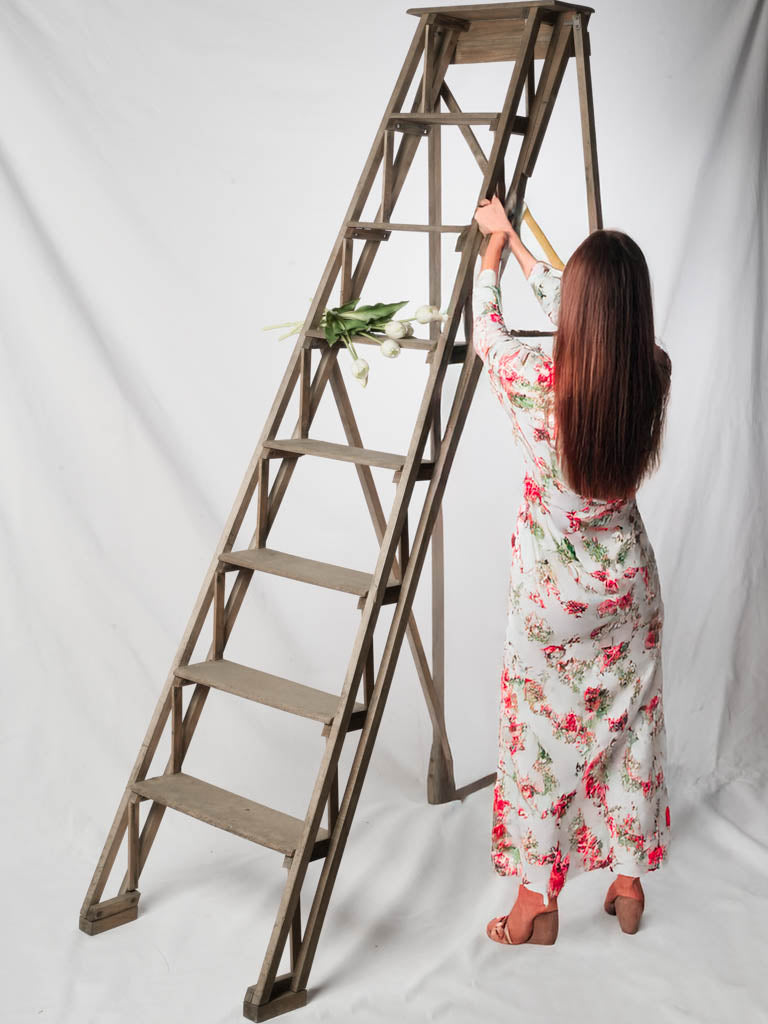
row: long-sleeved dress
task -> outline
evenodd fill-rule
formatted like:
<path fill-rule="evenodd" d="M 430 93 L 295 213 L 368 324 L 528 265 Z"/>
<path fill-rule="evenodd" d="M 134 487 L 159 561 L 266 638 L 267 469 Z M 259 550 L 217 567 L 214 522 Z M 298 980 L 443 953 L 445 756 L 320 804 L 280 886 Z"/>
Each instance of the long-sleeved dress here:
<path fill-rule="evenodd" d="M 656 561 L 635 497 L 607 501 L 585 498 L 566 486 L 556 454 L 550 400 L 553 384 L 554 360 L 536 340 L 510 336 L 503 321 L 497 271 L 485 269 L 476 276 L 473 293 L 473 347 L 485 364 L 493 391 L 511 420 L 514 436 L 524 455 L 524 494 L 512 536 L 507 621 L 501 677 L 498 765 L 492 812 L 491 855 L 494 868 L 501 875 L 518 875 L 521 882 L 546 896 L 556 896 L 569 876 L 600 868 L 635 876 L 659 868 L 669 855 L 670 813 L 665 777 L 666 739 L 663 707 L 661 645 L 664 610 Z M 527 280 L 555 328 L 559 313 L 560 275 L 541 260 L 532 269 Z"/>

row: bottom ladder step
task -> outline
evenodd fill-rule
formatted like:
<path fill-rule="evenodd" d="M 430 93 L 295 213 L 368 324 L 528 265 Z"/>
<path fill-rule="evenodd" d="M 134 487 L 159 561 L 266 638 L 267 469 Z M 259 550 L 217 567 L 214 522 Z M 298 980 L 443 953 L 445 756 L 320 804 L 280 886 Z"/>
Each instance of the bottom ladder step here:
<path fill-rule="evenodd" d="M 294 855 L 305 821 L 255 802 L 189 775 L 181 773 L 172 773 L 133 783 L 130 788 L 134 793 L 256 843 L 290 856 Z M 325 856 L 329 833 L 327 829 L 320 826 L 311 859 Z"/>

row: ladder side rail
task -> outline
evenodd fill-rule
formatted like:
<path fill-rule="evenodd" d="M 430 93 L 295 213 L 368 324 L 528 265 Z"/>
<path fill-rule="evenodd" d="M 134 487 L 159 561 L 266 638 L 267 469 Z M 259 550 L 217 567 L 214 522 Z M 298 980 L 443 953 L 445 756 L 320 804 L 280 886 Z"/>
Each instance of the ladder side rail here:
<path fill-rule="evenodd" d="M 307 922 L 291 988 L 297 990 L 305 986 L 338 866 L 367 767 L 402 639 L 428 542 L 426 524 L 433 526 L 460 430 L 467 413 L 482 364 L 468 344 L 467 358 L 464 363 L 445 436 L 441 444 L 398 598 L 368 712 L 360 737 L 344 795 Z M 472 279 L 472 269 L 481 241 L 477 224 L 473 222 L 461 259 L 451 298 L 448 324 L 441 337 L 422 402 L 412 440 L 393 507 L 397 510 L 390 518 L 375 575 L 376 583 L 367 596 L 366 606 L 371 607 L 381 598 L 416 475 L 416 464 L 430 428 L 429 414 L 434 395 L 442 383 L 461 314 L 469 296 Z M 509 137 L 508 128 L 517 111 L 541 20 L 541 11 L 533 8 L 527 17 L 521 47 L 504 104 L 480 196 L 489 194 L 503 166 L 504 148 Z M 338 741 L 341 723 L 335 720 L 328 744 Z M 247 994 L 256 1003 L 263 977 Z M 355 645 L 359 649 L 368 637 L 360 628 Z M 345 681 L 345 691 L 354 681 L 354 674 Z"/>
<path fill-rule="evenodd" d="M 283 460 L 270 493 L 266 524 L 266 532 L 270 529 L 285 493 L 297 460 Z M 190 700 L 188 710 L 184 717 L 184 737 L 181 745 L 182 759 L 188 748 L 210 688 L 197 683 Z M 252 574 L 249 570 L 241 570 L 237 575 L 225 612 L 225 644 L 244 599 Z M 313 395 L 319 391 L 310 401 L 310 423 L 316 411 L 327 379 L 336 363 L 334 349 L 323 350 L 313 384 Z M 140 870 L 145 862 L 166 810 L 164 805 L 153 803 L 141 834 Z M 400 165 L 396 170 L 393 185 L 393 196 L 399 194 L 410 166 L 409 161 L 406 166 Z M 426 667 L 426 659 L 419 641 L 416 650 L 421 652 L 418 666 Z M 302 436 L 300 421 L 293 431 L 292 437 Z M 450 755 L 447 734 L 443 741 L 445 756 Z M 356 209 L 348 210 L 357 216 L 362 209 L 365 197 Z M 370 192 L 376 169 L 366 182 Z M 269 437 L 263 437 L 264 442 L 275 436 L 276 430 L 274 426 Z M 121 887 L 121 893 L 128 883 L 127 872 Z M 249 546 L 254 546 L 257 536 L 256 530 Z M 428 686 L 427 678 L 420 672 L 420 678 Z M 173 769 L 170 758 L 165 772 Z M 225 550 L 230 550 L 234 540 L 233 536 Z M 342 228 L 340 232 L 342 245 L 345 241 Z M 294 383 L 298 375 L 298 366 L 294 371 Z M 163 720 L 157 742 L 165 725 Z M 432 713 L 432 702 L 428 699 L 428 706 Z M 213 646 L 207 655 L 213 657 Z M 402 95 L 398 100 L 398 105 L 402 103 Z M 377 149 L 375 141 L 371 151 Z M 383 122 L 390 117 L 386 113 Z M 186 662 L 179 661 L 175 667 Z M 185 660 L 191 656 L 191 649 Z M 421 57 L 417 53 L 416 62 Z M 282 405 L 283 412 L 287 402 Z M 407 86 L 401 93 L 407 92 Z"/>
<path fill-rule="evenodd" d="M 293 857 L 258 982 L 247 990 L 244 1002 L 244 1014 L 251 1006 L 266 1002 L 271 992 L 319 825 L 325 809 L 331 784 L 340 756 L 368 651 L 388 580 L 411 493 L 421 459 L 428 428 L 426 417 L 430 402 L 423 398 L 418 420 L 420 426 L 414 435 L 399 482 L 393 505 L 397 512 L 389 521 L 384 543 L 386 559 L 380 554 L 363 610 L 339 703 L 340 711 L 334 718 L 314 789 L 309 803 L 303 831 Z M 446 29 L 442 50 L 443 58 L 436 62 L 439 74 L 445 76 L 455 44 L 452 35 L 457 29 Z M 441 381 L 448 364 L 445 340 L 446 358 L 432 363 L 424 395 L 433 392 L 435 381 Z M 388 110 L 383 119 L 374 146 L 378 151 L 380 160 L 383 153 L 383 130 L 393 111 Z M 356 283 L 360 273 L 367 275 L 371 263 L 363 264 L 366 245 L 354 276 Z M 393 185 L 393 201 L 404 179 L 398 167 Z M 441 82 L 437 81 L 429 94 L 436 98 Z M 420 30 L 423 41 L 424 27 L 420 19 Z"/>
<path fill-rule="evenodd" d="M 603 222 L 598 163 L 590 59 L 590 51 L 588 29 L 589 14 L 579 13 L 574 16 L 573 30 L 582 130 L 590 232 L 603 228 Z"/>
<path fill-rule="evenodd" d="M 545 134 L 564 73 L 569 60 L 573 54 L 573 17 L 567 12 L 559 15 L 553 33 L 551 45 L 553 52 L 551 68 L 540 96 L 537 90 L 533 116 L 536 123 L 533 131 L 526 141 L 524 148 L 526 152 L 523 162 L 523 172 L 527 179 L 531 177 Z"/>
<path fill-rule="evenodd" d="M 394 160 L 387 221 L 389 221 L 418 149 L 421 136 L 405 133 L 400 140 Z M 435 69 L 436 83 L 430 94 L 432 103 L 436 100 L 446 73 L 451 63 L 456 46 L 455 31 L 441 26 L 441 35 L 442 43 L 439 51 L 435 56 L 433 65 Z M 379 245 L 377 241 L 365 241 L 355 271 L 353 282 L 353 291 L 360 291 L 360 281 L 366 279 Z M 424 91 L 423 79 L 417 88 L 412 104 L 411 113 L 419 113 Z M 383 220 L 384 207 L 380 202 L 375 218 L 376 222 Z"/>
<path fill-rule="evenodd" d="M 219 553 L 230 550 L 244 518 L 256 485 L 259 461 L 262 455 L 264 442 L 275 435 L 275 419 L 282 418 L 300 371 L 300 361 L 307 327 L 312 324 L 331 291 L 337 272 L 347 220 L 355 218 L 364 205 L 363 190 L 370 191 L 381 157 L 380 139 L 389 116 L 402 105 L 421 56 L 426 16 L 422 16 L 370 151 L 357 189 L 351 200 L 335 244 L 304 325 L 296 343 L 255 451 L 209 567 L 168 676 L 159 697 L 149 726 L 112 823 L 81 908 L 81 918 L 86 916 L 91 906 L 101 898 L 126 831 L 130 785 L 145 776 L 169 717 L 176 668 L 189 661 L 210 608 Z M 149 851 L 150 841 L 144 853 L 144 859 Z M 190 715 L 190 726 L 195 719 Z"/>
<path fill-rule="evenodd" d="M 282 461 L 270 494 L 266 525 L 267 533 L 272 525 L 296 464 L 296 460 Z M 249 570 L 238 572 L 225 612 L 225 643 L 232 629 L 252 576 Z M 209 688 L 201 684 L 197 684 L 190 700 L 188 710 L 184 718 L 184 739 L 182 745 L 183 754 L 187 750 L 204 705 Z M 141 838 L 140 866 L 144 864 L 166 809 L 163 805 L 154 803 L 148 814 Z M 417 671 L 424 687 L 431 716 L 435 720 L 433 705 L 428 688 L 431 682 L 428 672 L 426 656 L 417 633 L 414 619 L 412 633 L 417 634 L 411 644 L 417 659 Z M 322 390 L 335 362 L 336 351 L 324 350 L 314 381 L 313 388 L 319 383 Z M 409 165 L 398 167 L 393 186 L 393 195 L 399 194 L 408 171 Z M 313 417 L 321 396 L 311 400 L 310 422 Z M 447 735 L 442 739 L 444 756 L 450 757 Z M 297 424 L 292 436 L 301 437 L 301 427 Z M 127 883 L 127 874 L 123 882 L 123 889 Z M 398 106 L 402 103 L 402 95 L 397 101 Z M 250 547 L 255 543 L 255 532 Z M 372 178 L 367 186 L 372 188 Z"/>
<path fill-rule="evenodd" d="M 432 691 L 433 707 L 427 702 L 433 729 L 433 738 L 427 767 L 427 798 L 430 803 L 442 803 L 452 798 L 456 789 L 453 759 L 448 737 L 445 715 L 445 575 L 444 520 L 441 504 L 430 537 L 431 557 L 431 659 L 433 686 Z M 442 437 L 441 414 L 441 394 L 437 395 L 433 408 L 430 441 L 433 464 L 436 461 Z M 409 621 L 414 616 L 410 610 Z"/>
<path fill-rule="evenodd" d="M 533 99 L 532 107 L 529 117 L 529 129 L 521 144 L 512 178 L 508 190 L 506 207 L 512 214 L 512 222 L 518 230 L 522 217 L 522 205 L 528 180 L 531 176 L 566 66 L 570 55 L 569 51 L 572 41 L 571 16 L 569 10 L 558 15 L 549 42 L 547 52 Z M 507 249 L 502 266 L 506 263 L 509 253 Z"/>
<path fill-rule="evenodd" d="M 428 702 L 433 728 L 433 736 L 427 771 L 427 791 L 430 802 L 448 799 L 455 788 L 454 771 L 444 714 L 445 704 L 445 654 L 444 619 L 445 609 L 444 576 L 444 535 L 441 508 L 430 540 L 432 553 L 431 570 L 431 685 Z M 442 221 L 442 127 L 438 122 L 429 126 L 427 140 L 428 224 L 438 226 Z M 428 302 L 440 309 L 442 305 L 442 238 L 437 232 L 430 232 L 428 239 L 429 280 L 428 287 Z M 434 463 L 440 443 L 440 422 L 442 382 L 434 394 L 428 416 L 430 424 L 430 451 Z M 425 96 L 429 103 L 424 112 L 438 112 L 445 80 L 443 75 L 439 88 L 433 95 Z M 430 340 L 438 344 L 442 321 L 431 321 L 429 325 Z M 409 624 L 413 616 L 409 613 Z"/>
<path fill-rule="evenodd" d="M 521 144 L 511 181 L 504 202 L 505 207 L 516 230 L 520 232 L 523 216 L 523 203 L 528 180 L 532 174 L 566 67 L 572 51 L 572 27 L 571 12 L 567 10 L 557 15 L 549 40 L 546 54 L 529 112 L 527 132 Z M 500 275 L 504 270 L 511 251 L 507 248 L 502 254 L 500 265 Z"/>
<path fill-rule="evenodd" d="M 298 991 L 307 984 L 320 933 L 367 769 L 397 658 L 391 654 L 394 634 L 390 631 L 375 685 L 368 704 L 368 711 L 349 774 L 343 798 L 338 808 L 335 828 L 332 832 L 313 901 L 304 930 L 304 938 L 296 962 L 291 988 Z M 421 569 L 428 539 L 421 524 L 426 514 L 443 495 L 437 495 L 436 487 L 448 457 L 454 453 L 449 437 L 457 417 L 453 413 L 448 421 L 436 467 L 436 474 L 428 484 L 429 490 L 402 586 L 406 596 L 410 593 L 407 610 L 409 615 L 418 582 L 414 577 Z M 479 361 L 468 358 L 462 367 L 462 374 L 453 409 L 468 411 L 482 365 L 471 367 Z M 398 616 L 399 603 L 393 614 L 399 618 L 406 615 Z M 386 671 L 389 663 L 392 672 Z"/>

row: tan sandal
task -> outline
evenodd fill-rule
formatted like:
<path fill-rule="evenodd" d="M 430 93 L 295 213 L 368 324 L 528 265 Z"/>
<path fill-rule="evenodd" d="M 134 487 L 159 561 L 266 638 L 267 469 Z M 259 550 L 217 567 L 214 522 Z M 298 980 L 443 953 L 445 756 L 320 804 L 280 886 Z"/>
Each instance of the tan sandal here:
<path fill-rule="evenodd" d="M 501 944 L 519 944 L 528 943 L 549 945 L 554 944 L 558 934 L 559 924 L 559 916 L 557 907 L 549 910 L 545 909 L 537 912 L 531 923 L 531 931 L 528 937 L 520 942 L 514 942 L 510 937 L 507 927 L 509 914 L 494 918 L 488 923 L 486 930 L 488 937 Z M 500 924 L 503 938 L 499 938 L 493 933 Z"/>
<path fill-rule="evenodd" d="M 644 909 L 644 895 L 639 878 L 634 878 L 629 882 L 625 881 L 625 876 L 620 876 L 613 880 L 609 888 L 604 901 L 604 908 L 608 914 L 617 916 L 621 928 L 624 933 L 633 934 L 637 932 Z"/>

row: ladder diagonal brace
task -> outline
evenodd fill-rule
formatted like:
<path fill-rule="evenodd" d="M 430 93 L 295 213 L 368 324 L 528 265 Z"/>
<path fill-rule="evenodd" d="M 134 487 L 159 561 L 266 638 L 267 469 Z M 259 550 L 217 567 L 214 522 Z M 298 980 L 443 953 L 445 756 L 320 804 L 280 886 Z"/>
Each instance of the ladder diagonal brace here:
<path fill-rule="evenodd" d="M 436 694 L 427 658 L 415 619 L 411 614 L 408 625 L 408 636 L 415 665 L 433 728 L 440 734 L 443 755 L 448 763 L 452 764 L 452 757 L 441 702 Z M 332 373 L 331 382 L 348 441 L 352 445 L 362 445 L 349 398 L 337 363 Z M 358 474 L 373 523 L 377 539 L 381 543 L 386 527 L 386 521 L 369 467 L 357 464 Z M 400 565 L 396 557 L 392 565 L 395 576 L 402 577 Z"/>

